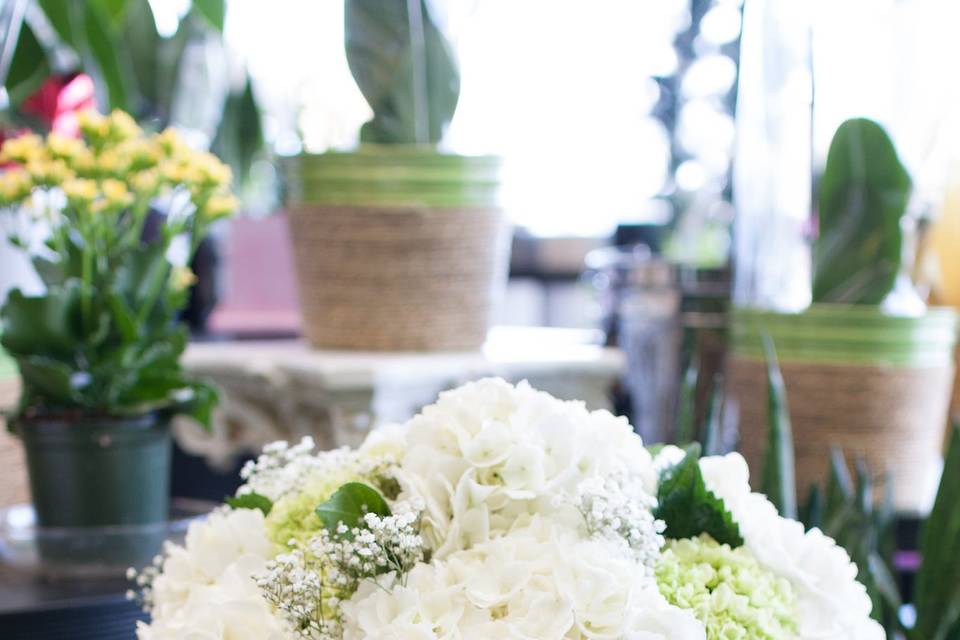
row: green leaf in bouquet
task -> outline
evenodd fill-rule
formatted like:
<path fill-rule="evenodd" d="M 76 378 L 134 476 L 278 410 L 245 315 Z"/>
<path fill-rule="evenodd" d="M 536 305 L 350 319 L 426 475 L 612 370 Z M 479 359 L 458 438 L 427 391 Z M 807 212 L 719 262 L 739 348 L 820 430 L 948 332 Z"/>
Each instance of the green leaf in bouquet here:
<path fill-rule="evenodd" d="M 665 536 L 672 539 L 692 538 L 705 533 L 720 543 L 736 547 L 743 545 L 743 541 L 737 524 L 721 499 L 707 489 L 699 464 L 700 446 L 695 443 L 686 448 L 686 454 L 682 461 L 662 473 L 658 489 L 658 504 L 655 515 L 666 523 Z"/>
<path fill-rule="evenodd" d="M 838 129 L 831 143 L 819 190 L 819 235 L 814 247 L 813 301 L 818 303 L 879 304 L 892 289 L 900 269 L 903 239 L 901 220 L 906 210 L 912 187 L 910 176 L 898 157 L 893 143 L 883 128 L 871 120 L 859 118 L 846 121 Z"/>
<path fill-rule="evenodd" d="M 267 497 L 255 492 L 250 492 L 233 497 L 226 498 L 226 504 L 234 509 L 259 509 L 265 516 L 269 514 L 273 506 L 273 502 Z"/>
<path fill-rule="evenodd" d="M 374 114 L 373 119 L 364 125 L 361 131 L 361 140 L 365 142 L 393 144 L 437 144 L 453 115 L 459 98 L 460 76 L 453 51 L 431 16 L 425 0 L 347 0 L 345 7 L 346 54 L 351 73 Z"/>
<path fill-rule="evenodd" d="M 372 513 L 382 517 L 390 515 L 390 509 L 382 495 L 374 488 L 359 482 L 351 482 L 343 485 L 326 501 L 320 504 L 315 511 L 326 529 L 333 535 L 341 523 L 350 528 L 363 526 L 363 517 L 368 513 Z"/>
<path fill-rule="evenodd" d="M 768 397 L 768 440 L 767 451 L 763 462 L 761 488 L 784 518 L 797 519 L 797 506 L 795 472 L 795 462 L 792 431 L 785 385 L 782 377 L 773 343 L 769 336 L 765 334 L 764 339 Z"/>
<path fill-rule="evenodd" d="M 929 640 L 955 640 L 955 633 L 960 624 L 960 425 L 956 425 L 953 429 L 941 480 L 933 508 L 922 528 L 920 547 L 922 563 L 915 580 L 915 603 L 917 615 L 913 637 Z"/>

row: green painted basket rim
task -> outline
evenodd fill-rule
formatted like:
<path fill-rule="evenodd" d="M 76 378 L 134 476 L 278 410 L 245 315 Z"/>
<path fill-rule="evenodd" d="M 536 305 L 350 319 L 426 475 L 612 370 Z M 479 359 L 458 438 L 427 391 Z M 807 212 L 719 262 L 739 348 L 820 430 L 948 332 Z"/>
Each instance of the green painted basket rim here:
<path fill-rule="evenodd" d="M 768 334 L 773 339 L 780 360 L 844 364 L 872 364 L 898 366 L 951 366 L 957 338 L 957 315 L 952 308 L 932 308 L 922 317 L 901 317 L 884 315 L 878 308 L 840 305 L 814 306 L 802 313 L 781 313 L 740 308 L 733 311 L 731 330 L 731 341 L 734 354 L 763 359 L 763 335 Z"/>
<path fill-rule="evenodd" d="M 284 163 L 288 203 L 295 205 L 362 206 L 385 208 L 424 207 L 451 208 L 497 208 L 499 204 L 499 175 L 500 159 L 496 156 L 467 156 L 440 152 L 430 147 L 399 145 L 363 145 L 356 151 L 346 152 L 334 151 L 321 154 L 303 154 L 287 158 Z"/>

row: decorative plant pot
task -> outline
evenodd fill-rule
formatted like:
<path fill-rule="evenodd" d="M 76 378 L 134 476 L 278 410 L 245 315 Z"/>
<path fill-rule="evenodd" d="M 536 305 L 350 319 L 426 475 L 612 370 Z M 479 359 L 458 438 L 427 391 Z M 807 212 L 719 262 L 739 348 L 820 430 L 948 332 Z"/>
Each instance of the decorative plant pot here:
<path fill-rule="evenodd" d="M 478 348 L 485 340 L 492 304 L 505 282 L 509 247 L 507 230 L 497 200 L 499 184 L 499 159 L 492 157 L 469 157 L 439 153 L 431 149 L 401 146 L 367 146 L 354 153 L 331 153 L 299 156 L 290 162 L 288 189 L 289 212 L 303 317 L 303 333 L 317 348 L 383 350 L 449 350 Z"/>
<path fill-rule="evenodd" d="M 31 493 L 39 527 L 93 527 L 146 524 L 166 521 L 168 513 L 172 437 L 168 417 L 155 413 L 128 419 L 89 419 L 80 421 L 34 418 L 17 420 L 13 426 L 25 446 Z"/>
<path fill-rule="evenodd" d="M 739 309 L 734 312 L 732 324 L 732 356 L 729 363 L 729 396 L 739 416 L 740 447 L 752 469 L 752 478 L 758 478 L 766 449 L 768 424 L 766 382 L 762 343 L 764 333 L 770 336 L 775 346 L 786 386 L 793 429 L 797 469 L 797 486 L 802 498 L 813 483 L 823 484 L 829 471 L 831 446 L 840 447 L 849 457 L 865 459 L 873 473 L 892 472 L 895 506 L 903 512 L 923 512 L 930 507 L 939 477 L 944 433 L 954 374 L 953 350 L 957 329 L 957 316 L 951 309 L 937 308 L 918 318 L 885 316 L 875 307 L 817 305 L 798 315 Z"/>

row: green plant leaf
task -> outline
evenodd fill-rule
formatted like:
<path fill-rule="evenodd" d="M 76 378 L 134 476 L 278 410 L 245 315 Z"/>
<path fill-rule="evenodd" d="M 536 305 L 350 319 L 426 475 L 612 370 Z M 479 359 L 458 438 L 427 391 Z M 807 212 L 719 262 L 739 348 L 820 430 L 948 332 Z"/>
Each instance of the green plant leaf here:
<path fill-rule="evenodd" d="M 251 79 L 247 77 L 243 91 L 229 95 L 225 103 L 223 113 L 211 149 L 218 157 L 230 164 L 236 178 L 236 182 L 242 184 L 248 179 L 251 167 L 256 157 L 264 148 L 264 141 L 259 110 L 253 90 Z"/>
<path fill-rule="evenodd" d="M 259 509 L 265 516 L 269 514 L 273 506 L 273 502 L 267 497 L 255 492 L 251 492 L 233 497 L 226 498 L 226 504 L 235 509 Z"/>
<path fill-rule="evenodd" d="M 698 357 L 694 353 L 685 372 L 679 393 L 678 404 L 677 432 L 676 441 L 680 446 L 685 446 L 696 439 L 696 394 L 699 376 L 699 366 Z"/>
<path fill-rule="evenodd" d="M 722 376 L 718 375 L 715 380 L 703 431 L 703 449 L 705 456 L 720 455 L 722 451 L 722 422 L 724 386 Z"/>
<path fill-rule="evenodd" d="M 226 12 L 226 8 L 224 0 L 193 0 L 193 9 L 204 18 L 213 27 L 218 31 L 222 32 L 224 25 Z"/>
<path fill-rule="evenodd" d="M 960 624 L 960 424 L 952 429 L 950 446 L 945 460 L 943 473 L 933 508 L 922 528 L 920 550 L 923 561 L 915 581 L 915 601 L 917 620 L 914 632 L 919 637 L 928 640 L 953 640 L 952 630 Z"/>
<path fill-rule="evenodd" d="M 700 446 L 695 443 L 686 448 L 686 455 L 681 462 L 662 473 L 658 489 L 658 505 L 655 515 L 666 523 L 665 536 L 672 539 L 692 538 L 704 533 L 709 534 L 715 541 L 735 547 L 741 546 L 743 542 L 738 526 L 720 498 L 707 489 L 699 466 Z"/>
<path fill-rule="evenodd" d="M 40 43 L 30 26 L 24 21 L 21 27 L 13 57 L 7 74 L 6 85 L 11 103 L 16 107 L 35 92 L 50 75 L 51 71 L 46 51 Z"/>
<path fill-rule="evenodd" d="M 437 144 L 453 115 L 459 98 L 460 78 L 453 51 L 433 20 L 426 1 L 384 0 L 347 0 L 345 7 L 346 50 L 349 67 L 358 86 L 374 113 L 374 118 L 361 129 L 361 141 L 394 144 Z"/>
<path fill-rule="evenodd" d="M 814 482 L 809 489 L 807 499 L 803 508 L 800 518 L 807 530 L 814 528 L 823 528 L 824 506 L 823 495 L 819 485 Z"/>
<path fill-rule="evenodd" d="M 66 364 L 57 360 L 41 356 L 26 356 L 17 358 L 18 365 L 24 388 L 24 393 L 28 393 L 33 402 L 41 401 L 46 407 L 61 407 L 75 405 L 78 401 L 78 396 L 74 393 L 73 372 Z"/>
<path fill-rule="evenodd" d="M 901 220 L 906 210 L 912 187 L 910 176 L 898 157 L 892 141 L 880 125 L 867 119 L 858 118 L 846 121 L 839 127 L 832 140 L 819 190 L 819 235 L 814 247 L 813 301 L 817 303 L 879 304 L 892 289 L 901 265 L 903 235 Z"/>
<path fill-rule="evenodd" d="M 0 313 L 2 321 L 2 345 L 12 356 L 40 355 L 57 359 L 69 359 L 74 356 L 83 338 L 79 330 L 80 294 L 79 282 L 71 280 L 65 286 L 49 288 L 46 294 L 35 296 L 26 296 L 18 289 L 11 290 Z"/>
<path fill-rule="evenodd" d="M 798 518 L 795 473 L 795 462 L 792 431 L 785 385 L 782 376 L 774 347 L 769 335 L 764 335 L 764 348 L 766 367 L 768 399 L 768 441 L 762 469 L 761 489 L 776 507 L 783 517 L 793 519 Z"/>
<path fill-rule="evenodd" d="M 364 515 L 368 513 L 373 513 L 381 517 L 390 515 L 390 509 L 382 495 L 375 489 L 365 484 L 357 482 L 351 482 L 343 485 L 326 501 L 319 505 L 315 511 L 326 529 L 331 533 L 335 533 L 340 522 L 350 528 L 363 526 L 362 520 Z"/>

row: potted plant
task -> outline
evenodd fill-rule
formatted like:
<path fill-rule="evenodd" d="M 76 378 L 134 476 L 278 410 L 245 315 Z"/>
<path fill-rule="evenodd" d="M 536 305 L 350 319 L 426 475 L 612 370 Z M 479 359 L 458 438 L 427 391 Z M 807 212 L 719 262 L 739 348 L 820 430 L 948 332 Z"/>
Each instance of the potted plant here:
<path fill-rule="evenodd" d="M 894 145 L 881 126 L 866 119 L 853 119 L 842 124 L 834 136 L 819 187 L 819 235 L 814 246 L 813 304 L 803 313 L 785 314 L 755 309 L 736 309 L 732 323 L 731 395 L 738 408 L 741 446 L 748 461 L 759 470 L 766 422 L 763 396 L 755 390 L 763 387 L 763 338 L 768 334 L 775 344 L 792 401 L 798 482 L 804 488 L 827 476 L 831 447 L 836 445 L 875 468 L 891 470 L 897 507 L 902 511 L 922 512 L 929 508 L 937 481 L 954 370 L 953 353 L 957 328 L 956 313 L 946 308 L 924 309 L 902 269 L 904 250 L 903 220 L 912 190 L 911 178 L 898 157 Z"/>
<path fill-rule="evenodd" d="M 185 376 L 177 360 L 187 344 L 187 331 L 173 320 L 184 303 L 192 275 L 185 265 L 213 222 L 231 213 L 236 203 L 229 191 L 231 171 L 210 154 L 190 150 L 172 130 L 146 136 L 127 113 L 116 111 L 108 117 L 87 111 L 79 117 L 83 139 L 71 139 L 52 132 L 46 139 L 31 134 L 5 141 L 0 160 L 11 165 L 0 176 L 1 215 L 11 242 L 29 255 L 46 289 L 39 296 L 12 289 L 0 311 L 2 348 L 15 360 L 21 380 L 20 402 L 8 417 L 10 429 L 22 439 L 26 451 L 31 491 L 39 525 L 47 527 L 82 527 L 163 522 L 168 516 L 171 416 L 185 413 L 206 424 L 217 394 L 208 386 Z M 142 229 L 152 202 L 164 199 L 169 216 L 154 241 L 143 243 Z"/>
<path fill-rule="evenodd" d="M 357 151 L 299 155 L 290 162 L 287 199 L 303 313 L 303 332 L 315 347 L 385 350 L 470 349 L 479 347 L 486 335 L 491 302 L 506 273 L 507 239 L 497 199 L 499 163 L 496 157 L 455 155 L 438 151 L 438 143 L 455 110 L 459 93 L 459 74 L 453 53 L 422 0 L 347 0 L 345 22 L 347 59 L 355 80 L 375 113 L 362 128 Z"/>

